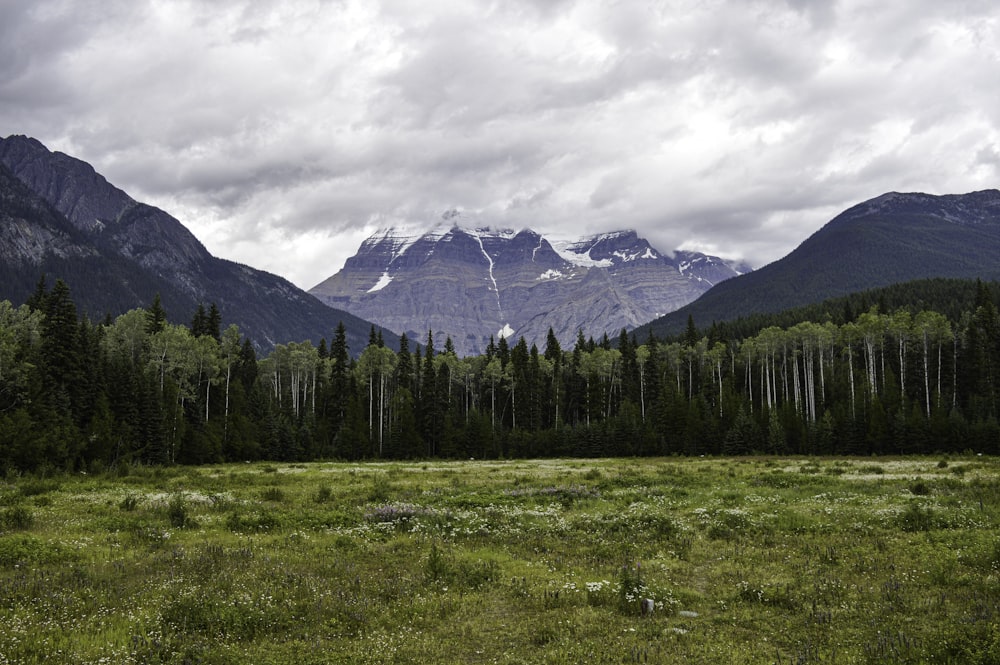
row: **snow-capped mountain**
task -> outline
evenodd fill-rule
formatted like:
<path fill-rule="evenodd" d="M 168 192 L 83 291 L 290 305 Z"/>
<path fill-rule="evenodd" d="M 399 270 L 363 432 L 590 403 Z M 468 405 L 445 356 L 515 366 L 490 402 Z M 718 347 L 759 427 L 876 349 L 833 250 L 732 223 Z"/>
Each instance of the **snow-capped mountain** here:
<path fill-rule="evenodd" d="M 747 268 L 731 265 L 721 259 L 691 252 L 661 253 L 631 230 L 592 236 L 569 242 L 552 241 L 531 230 L 465 228 L 447 215 L 443 224 L 423 233 L 409 233 L 394 229 L 380 230 L 367 239 L 341 271 L 309 290 L 322 301 L 422 342 L 431 330 L 439 344 L 449 335 L 460 355 L 481 354 L 492 337 L 520 338 L 543 347 L 550 326 L 562 344 L 572 344 L 581 329 L 586 336 L 617 335 L 622 328 L 630 329 L 683 306 L 720 281 L 738 274 Z"/>

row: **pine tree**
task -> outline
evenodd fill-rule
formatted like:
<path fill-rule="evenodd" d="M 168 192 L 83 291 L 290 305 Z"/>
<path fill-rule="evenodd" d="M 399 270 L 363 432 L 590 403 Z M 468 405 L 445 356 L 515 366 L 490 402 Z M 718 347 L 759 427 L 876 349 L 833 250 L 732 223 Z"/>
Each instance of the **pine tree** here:
<path fill-rule="evenodd" d="M 350 394 L 350 359 L 344 322 L 339 322 L 334 334 L 334 338 L 330 350 L 331 369 L 329 386 L 331 410 L 329 416 L 329 426 L 332 433 L 335 437 L 344 424 L 349 406 Z"/>
<path fill-rule="evenodd" d="M 401 334 L 396 372 L 396 381 L 400 389 L 406 389 L 410 395 L 410 399 L 412 403 L 413 364 L 409 347 L 409 339 L 405 332 Z"/>
<path fill-rule="evenodd" d="M 147 334 L 151 335 L 162 331 L 167 321 L 167 316 L 161 302 L 160 294 L 156 293 L 152 303 L 147 311 L 147 324 L 146 328 Z"/>
<path fill-rule="evenodd" d="M 203 304 L 199 303 L 190 325 L 191 335 L 196 338 L 208 334 L 207 327 L 207 315 Z"/>
<path fill-rule="evenodd" d="M 29 296 L 25 303 L 31 310 L 43 311 L 45 299 L 48 291 L 46 281 L 46 274 L 42 273 L 37 282 L 34 290 L 31 296 Z"/>
<path fill-rule="evenodd" d="M 442 411 L 439 407 L 439 397 L 437 389 L 437 375 L 433 361 L 435 354 L 432 331 L 428 330 L 427 343 L 424 351 L 423 370 L 421 381 L 421 390 L 418 401 L 421 420 L 421 435 L 427 447 L 426 451 L 429 456 L 436 456 L 440 440 Z"/>
<path fill-rule="evenodd" d="M 689 314 L 688 316 L 686 328 L 682 342 L 684 346 L 691 348 L 695 347 L 699 340 L 699 334 L 694 322 L 693 316 Z"/>
<path fill-rule="evenodd" d="M 214 301 L 210 306 L 205 322 L 205 333 L 217 341 L 221 341 L 221 314 Z"/>
<path fill-rule="evenodd" d="M 72 412 L 74 406 L 69 403 L 71 396 L 84 379 L 82 372 L 82 359 L 79 347 L 79 333 L 76 307 L 70 296 L 69 287 L 60 278 L 55 284 L 50 292 L 44 297 L 43 308 L 41 355 L 39 364 L 43 374 L 46 392 L 51 399 L 67 401 L 63 406 L 67 412 Z"/>
<path fill-rule="evenodd" d="M 555 362 L 561 358 L 561 348 L 552 328 L 549 327 L 546 339 L 546 344 L 544 353 L 544 357 L 551 362 Z"/>

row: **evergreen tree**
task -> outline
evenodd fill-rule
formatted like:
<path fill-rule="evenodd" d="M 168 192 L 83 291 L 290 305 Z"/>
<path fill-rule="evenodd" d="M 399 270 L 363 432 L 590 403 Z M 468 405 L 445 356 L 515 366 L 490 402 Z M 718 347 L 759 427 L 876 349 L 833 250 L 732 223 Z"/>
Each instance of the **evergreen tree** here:
<path fill-rule="evenodd" d="M 199 303 L 196 311 L 192 319 L 190 326 L 192 336 L 196 338 L 208 334 L 207 321 L 207 314 L 203 304 Z"/>
<path fill-rule="evenodd" d="M 221 314 L 214 301 L 210 306 L 205 322 L 205 333 L 218 342 L 221 341 Z"/>
<path fill-rule="evenodd" d="M 72 414 L 76 405 L 71 404 L 85 378 L 83 374 L 83 359 L 79 343 L 80 338 L 76 308 L 66 283 L 59 279 L 43 300 L 43 309 L 41 356 L 38 361 L 51 405 Z M 83 414 L 76 412 L 78 419 Z"/>
<path fill-rule="evenodd" d="M 505 370 L 510 361 L 510 350 L 506 337 L 500 337 L 497 347 L 497 351 L 496 355 L 499 359 L 502 367 Z"/>
<path fill-rule="evenodd" d="M 412 399 L 413 371 L 414 373 L 413 363 L 409 347 L 409 339 L 405 332 L 400 335 L 400 341 L 396 371 L 396 380 L 399 387 L 404 388 L 410 393 L 410 399 Z"/>
<path fill-rule="evenodd" d="M 167 316 L 161 302 L 160 294 L 156 293 L 152 303 L 147 311 L 147 321 L 146 332 L 151 335 L 162 331 L 167 321 Z"/>
<path fill-rule="evenodd" d="M 435 353 L 432 333 L 429 329 L 424 354 L 420 393 L 418 402 L 421 421 L 420 426 L 421 435 L 426 447 L 426 454 L 432 457 L 437 454 L 442 431 L 442 420 L 443 414 L 440 404 L 441 400 L 438 392 L 437 375 L 434 362 Z"/>
<path fill-rule="evenodd" d="M 43 311 L 45 299 L 48 292 L 45 273 L 42 273 L 36 283 L 34 291 L 27 299 L 25 303 L 31 310 Z"/>
<path fill-rule="evenodd" d="M 552 328 L 550 327 L 547 333 L 544 357 L 551 362 L 555 362 L 561 358 L 562 353 L 561 348 Z"/>
<path fill-rule="evenodd" d="M 682 342 L 685 347 L 694 347 L 700 339 L 699 334 L 694 322 L 693 316 L 689 314 L 688 316 L 686 328 Z"/>

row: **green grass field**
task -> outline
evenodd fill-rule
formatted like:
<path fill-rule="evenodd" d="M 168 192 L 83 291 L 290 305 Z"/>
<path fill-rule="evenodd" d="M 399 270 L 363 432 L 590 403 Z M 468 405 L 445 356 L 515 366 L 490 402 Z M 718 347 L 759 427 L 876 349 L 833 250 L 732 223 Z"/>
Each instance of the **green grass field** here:
<path fill-rule="evenodd" d="M 1000 663 L 1000 459 L 972 457 L 888 459 L 781 458 L 576 460 L 280 465 L 251 464 L 188 468 L 126 468 L 101 476 L 15 477 L 0 481 L 0 663 L 793 663 Z"/>

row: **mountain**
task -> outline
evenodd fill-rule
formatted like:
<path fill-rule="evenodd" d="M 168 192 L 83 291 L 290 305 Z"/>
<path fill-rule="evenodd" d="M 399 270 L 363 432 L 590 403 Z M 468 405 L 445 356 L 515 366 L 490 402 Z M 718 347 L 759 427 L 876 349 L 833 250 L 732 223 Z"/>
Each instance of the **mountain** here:
<path fill-rule="evenodd" d="M 535 232 L 465 227 L 456 222 L 457 213 L 449 213 L 437 227 L 425 233 L 408 234 L 395 229 L 382 230 L 369 237 L 339 272 L 309 290 L 321 300 L 421 342 L 431 330 L 440 344 L 449 335 L 460 355 L 482 354 L 491 337 L 522 337 L 543 347 L 550 326 L 562 344 L 574 343 L 580 330 L 589 336 L 616 335 L 623 328 L 630 329 L 687 303 L 715 284 L 738 274 L 738 270 L 720 259 L 690 252 L 678 252 L 672 257 L 658 252 L 633 231 L 603 234 L 565 243 L 552 242 Z"/>
<path fill-rule="evenodd" d="M 967 194 L 937 196 L 920 193 L 887 193 L 846 210 L 820 229 L 787 256 L 756 271 L 719 284 L 688 305 L 642 327 L 637 334 L 650 330 L 659 337 L 683 332 L 689 314 L 701 328 L 715 321 L 728 321 L 758 313 L 771 313 L 865 290 L 918 279 L 937 278 L 980 278 L 988 280 L 1000 278 L 1000 190 L 986 190 Z"/>
<path fill-rule="evenodd" d="M 60 277 L 69 284 L 78 307 L 95 319 L 149 305 L 158 292 L 171 320 L 189 322 L 199 303 L 216 303 L 226 326 L 234 322 L 258 347 L 265 350 L 280 342 L 330 339 L 341 320 L 346 327 L 350 349 L 357 354 L 367 343 L 371 324 L 348 313 L 330 308 L 281 277 L 213 256 L 178 220 L 158 208 L 138 202 L 110 183 L 85 162 L 59 152 L 52 152 L 36 140 L 19 135 L 0 139 L 0 258 L 0 298 L 22 303 L 44 272 L 50 282 Z M 389 332 L 385 342 L 394 343 L 396 337 Z"/>

